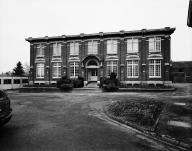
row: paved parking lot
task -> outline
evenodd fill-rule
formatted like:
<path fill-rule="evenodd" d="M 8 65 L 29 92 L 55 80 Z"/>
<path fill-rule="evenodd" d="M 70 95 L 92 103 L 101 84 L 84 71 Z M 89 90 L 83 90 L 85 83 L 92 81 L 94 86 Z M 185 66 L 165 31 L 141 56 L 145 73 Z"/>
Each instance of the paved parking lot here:
<path fill-rule="evenodd" d="M 75 91 L 71 93 L 21 93 L 10 91 L 9 95 L 12 102 L 13 113 L 13 117 L 9 123 L 0 129 L 0 150 L 5 151 L 11 150 L 32 151 L 44 150 L 48 151 L 55 150 L 53 151 L 62 150 L 76 151 L 108 150 L 112 151 L 119 150 L 132 150 L 136 151 L 143 150 L 168 150 L 167 146 L 165 146 L 154 141 L 148 139 L 134 132 L 134 131 L 122 128 L 105 120 L 102 120 L 102 106 L 113 101 L 121 99 L 129 99 L 136 96 L 139 97 L 162 98 L 166 101 L 175 101 L 179 98 L 185 97 L 192 98 L 191 88 L 192 85 L 187 84 L 182 86 L 178 85 L 179 90 L 175 92 L 147 93 L 103 93 L 99 91 L 95 92 L 91 90 L 88 94 L 86 91 Z M 175 97 L 176 99 L 168 100 Z"/>

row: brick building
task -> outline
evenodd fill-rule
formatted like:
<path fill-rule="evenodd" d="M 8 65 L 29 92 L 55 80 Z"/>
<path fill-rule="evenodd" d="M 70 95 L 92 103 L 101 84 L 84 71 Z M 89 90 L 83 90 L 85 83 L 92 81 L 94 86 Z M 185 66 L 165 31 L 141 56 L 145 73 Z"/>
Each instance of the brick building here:
<path fill-rule="evenodd" d="M 161 29 L 151 29 L 149 30 L 145 29 L 133 31 L 125 31 L 102 33 L 104 32 L 93 34 L 67 35 L 51 37 L 32 38 L 30 37 L 25 40 L 30 42 L 30 71 L 31 75 L 30 80 L 30 84 L 51 84 L 56 83 L 56 80 L 62 76 L 67 76 L 71 78 L 76 78 L 80 76 L 84 78 L 86 83 L 90 81 L 99 82 L 100 77 L 107 77 L 111 72 L 115 72 L 117 74 L 117 78 L 123 83 L 130 84 L 149 84 L 151 83 L 156 84 L 161 83 L 161 84 L 170 82 L 170 52 L 171 40 L 170 36 L 175 30 L 175 28 L 166 27 Z"/>
<path fill-rule="evenodd" d="M 192 61 L 177 61 L 170 63 L 172 64 L 171 67 L 171 72 L 170 76 L 171 75 L 170 79 L 174 82 L 187 82 L 192 83 Z"/>

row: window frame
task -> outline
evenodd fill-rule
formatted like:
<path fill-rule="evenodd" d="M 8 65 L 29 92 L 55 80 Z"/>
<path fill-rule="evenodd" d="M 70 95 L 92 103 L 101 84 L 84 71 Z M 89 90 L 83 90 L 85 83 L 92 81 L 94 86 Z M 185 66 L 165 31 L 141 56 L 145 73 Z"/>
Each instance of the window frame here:
<path fill-rule="evenodd" d="M 42 44 L 37 44 L 36 49 L 36 57 L 44 57 L 45 53 L 44 48 L 46 47 Z"/>
<path fill-rule="evenodd" d="M 149 52 L 161 52 L 161 43 L 162 45 L 161 41 L 161 37 L 151 37 L 148 39 L 148 43 L 149 47 L 148 45 Z M 159 49 L 157 49 L 158 45 L 159 43 Z M 153 49 L 151 49 L 152 46 Z"/>
<path fill-rule="evenodd" d="M 59 62 L 55 62 L 53 63 L 52 64 L 52 78 L 60 78 L 61 76 L 61 63 Z M 53 72 L 56 71 L 56 74 Z M 54 70 L 55 69 L 57 70 Z M 57 76 L 54 76 L 55 75 Z"/>
<path fill-rule="evenodd" d="M 111 40 L 107 40 L 107 54 L 110 55 L 114 55 L 118 54 L 118 40 L 116 39 L 109 39 Z"/>
<path fill-rule="evenodd" d="M 128 38 L 127 41 L 127 54 L 130 53 L 138 53 L 139 51 L 139 40 L 140 39 L 136 38 L 132 37 L 134 38 Z M 135 43 L 137 45 L 137 49 L 134 49 Z M 138 42 L 133 42 L 136 40 Z M 132 49 L 129 49 L 130 48 Z"/>
<path fill-rule="evenodd" d="M 139 60 L 127 60 L 127 78 L 139 78 Z M 131 70 L 131 76 L 129 73 L 129 66 Z M 138 63 L 133 63 L 136 62 Z M 129 63 L 130 62 L 132 63 Z"/>
<path fill-rule="evenodd" d="M 79 75 L 79 62 L 75 61 L 73 62 L 68 63 L 70 64 L 69 67 L 70 65 L 70 78 L 77 78 Z M 73 75 L 71 75 L 71 73 L 73 73 Z M 73 71 L 74 72 L 72 72 L 72 71 Z"/>
<path fill-rule="evenodd" d="M 150 59 L 149 62 L 149 78 L 161 78 L 162 74 L 161 76 L 161 69 L 162 71 L 161 67 L 162 67 L 161 63 L 162 63 L 161 59 Z M 152 63 L 150 62 L 153 61 Z M 152 70 L 151 68 L 152 66 Z M 159 70 L 158 68 L 159 66 Z"/>
<path fill-rule="evenodd" d="M 12 84 L 12 79 L 3 79 L 3 84 Z"/>
<path fill-rule="evenodd" d="M 37 63 L 36 66 L 36 78 L 39 79 L 43 79 L 45 76 L 45 64 L 43 63 Z M 38 71 L 39 68 L 40 70 L 40 74 L 39 75 L 41 76 L 38 76 L 39 69 Z"/>
<path fill-rule="evenodd" d="M 110 61 L 106 61 L 106 70 L 107 76 L 111 76 L 109 75 L 113 72 L 116 73 L 117 77 L 118 75 L 118 60 L 108 60 Z M 116 66 L 116 72 L 114 72 L 115 67 L 114 69 L 114 67 Z M 115 64 L 113 63 L 116 62 Z M 108 72 L 111 71 L 110 73 Z M 108 70 L 109 69 L 111 70 Z"/>
<path fill-rule="evenodd" d="M 88 41 L 87 46 L 88 51 L 87 54 L 98 54 L 98 42 L 95 40 L 91 40 L 93 41 Z M 91 50 L 91 51 L 90 52 L 90 50 Z"/>
<path fill-rule="evenodd" d="M 70 42 L 69 44 L 70 52 L 70 56 L 79 56 L 79 48 L 80 50 L 79 46 L 80 46 L 79 42 Z"/>
<path fill-rule="evenodd" d="M 53 43 L 53 51 L 52 51 L 53 53 L 53 57 L 60 57 L 61 55 L 61 49 L 62 45 L 63 44 L 59 43 L 55 42 L 57 43 Z"/>

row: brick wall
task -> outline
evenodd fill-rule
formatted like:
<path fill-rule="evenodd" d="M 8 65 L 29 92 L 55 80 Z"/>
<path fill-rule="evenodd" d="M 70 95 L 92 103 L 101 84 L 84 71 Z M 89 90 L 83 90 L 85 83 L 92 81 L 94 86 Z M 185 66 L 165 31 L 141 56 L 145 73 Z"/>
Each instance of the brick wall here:
<path fill-rule="evenodd" d="M 139 78 L 127 78 L 127 63 L 126 59 L 127 53 L 127 37 L 135 37 L 133 36 L 126 35 L 122 35 L 115 37 L 111 37 L 113 39 L 117 39 L 118 41 L 117 53 L 118 59 L 118 79 L 122 81 L 159 81 L 157 80 L 164 81 L 169 81 L 170 73 L 170 36 L 165 34 L 161 36 L 162 41 L 161 42 L 161 54 L 163 58 L 161 61 L 161 78 L 149 78 L 149 62 L 148 58 L 149 56 L 148 47 L 149 49 L 148 39 L 151 35 L 147 35 L 144 31 L 144 33 L 136 36 L 139 41 L 139 52 L 134 55 L 139 55 Z M 36 79 L 36 64 L 37 60 L 36 59 L 36 46 L 39 42 L 31 43 L 30 48 L 30 58 L 31 74 L 30 81 L 41 81 L 43 80 L 48 82 L 58 80 L 52 78 L 52 64 L 53 48 L 53 44 L 52 46 L 53 41 L 49 41 L 47 42 L 43 42 L 45 54 L 44 58 L 45 62 L 45 77 L 42 79 Z M 100 67 L 98 75 L 103 76 L 101 75 L 107 76 L 106 65 L 107 65 L 105 60 L 107 55 L 107 40 L 101 34 L 96 40 L 98 43 L 98 52 L 97 56 L 101 59 L 100 63 Z M 69 41 L 65 40 L 61 41 L 61 40 L 57 42 L 59 42 L 62 44 L 61 49 L 61 75 L 63 76 L 65 75 L 70 76 L 70 69 L 69 65 L 70 51 Z M 79 44 L 79 60 L 80 58 L 79 67 L 79 76 L 86 76 L 86 69 L 82 67 L 82 63 L 83 59 L 87 56 L 88 52 L 88 39 L 80 37 L 78 40 Z M 152 36 L 156 36 L 154 33 Z M 159 36 L 159 33 L 156 34 Z"/>

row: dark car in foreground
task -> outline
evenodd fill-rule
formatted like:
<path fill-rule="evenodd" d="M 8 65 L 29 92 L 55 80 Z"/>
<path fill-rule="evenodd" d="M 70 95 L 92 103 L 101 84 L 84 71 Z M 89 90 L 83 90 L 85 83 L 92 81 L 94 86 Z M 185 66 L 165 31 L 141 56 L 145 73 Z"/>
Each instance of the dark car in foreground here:
<path fill-rule="evenodd" d="M 0 126 L 4 125 L 6 123 L 11 119 L 12 115 L 12 110 L 10 104 L 10 100 L 7 95 L 3 90 L 0 90 Z"/>

